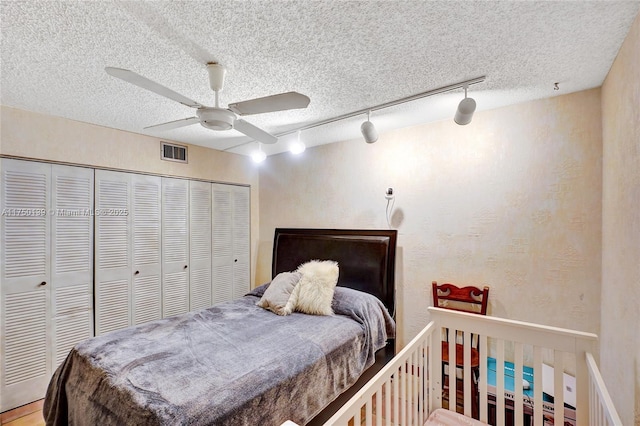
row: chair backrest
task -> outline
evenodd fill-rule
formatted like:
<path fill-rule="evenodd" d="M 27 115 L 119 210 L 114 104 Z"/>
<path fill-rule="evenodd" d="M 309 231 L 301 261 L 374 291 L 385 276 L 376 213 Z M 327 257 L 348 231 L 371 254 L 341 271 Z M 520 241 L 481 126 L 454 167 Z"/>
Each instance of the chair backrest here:
<path fill-rule="evenodd" d="M 438 285 L 436 281 L 432 281 L 433 303 L 436 308 L 437 307 L 479 314 L 486 315 L 489 291 L 489 287 L 485 285 L 482 289 L 472 286 L 459 287 L 449 283 Z"/>

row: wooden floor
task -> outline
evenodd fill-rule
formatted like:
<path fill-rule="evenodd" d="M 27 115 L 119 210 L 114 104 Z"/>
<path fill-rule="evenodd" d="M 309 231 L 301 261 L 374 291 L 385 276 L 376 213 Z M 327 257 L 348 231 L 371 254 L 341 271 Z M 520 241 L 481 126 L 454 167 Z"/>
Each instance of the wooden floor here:
<path fill-rule="evenodd" d="M 1 414 L 0 419 L 0 424 L 10 426 L 44 426 L 45 424 L 42 412 L 43 400 L 40 400 Z"/>

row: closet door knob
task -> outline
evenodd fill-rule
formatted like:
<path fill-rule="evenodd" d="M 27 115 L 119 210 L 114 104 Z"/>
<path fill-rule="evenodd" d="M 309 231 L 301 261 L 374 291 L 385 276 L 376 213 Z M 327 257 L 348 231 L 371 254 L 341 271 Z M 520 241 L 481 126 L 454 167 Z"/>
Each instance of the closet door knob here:
<path fill-rule="evenodd" d="M 47 282 L 46 284 L 46 281 L 44 281 L 40 283 L 39 286 L 46 286 Z"/>
<path fill-rule="evenodd" d="M 186 265 L 185 264 L 184 269 L 187 269 L 188 267 L 188 265 Z"/>
<path fill-rule="evenodd" d="M 135 271 L 134 275 L 138 275 L 140 272 L 139 271 Z"/>

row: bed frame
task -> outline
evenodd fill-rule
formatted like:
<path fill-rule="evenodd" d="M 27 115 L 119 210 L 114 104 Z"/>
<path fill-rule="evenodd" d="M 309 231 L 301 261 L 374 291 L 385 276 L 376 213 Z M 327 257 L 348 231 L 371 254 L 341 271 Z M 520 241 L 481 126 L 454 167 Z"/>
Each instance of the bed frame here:
<path fill-rule="evenodd" d="M 554 424 L 565 424 L 567 410 L 563 400 L 563 372 L 566 366 L 571 370 L 575 361 L 576 390 L 575 425 L 622 425 L 592 355 L 598 337 L 594 334 L 486 316 L 481 316 L 439 308 L 430 307 L 431 322 L 390 362 L 348 402 L 324 424 L 331 425 L 423 425 L 431 412 L 443 406 L 440 344 L 444 328 L 463 331 L 465 340 L 463 385 L 464 401 L 456 401 L 456 380 L 451 380 L 449 409 L 462 406 L 466 416 L 471 417 L 470 384 L 470 333 L 478 334 L 480 339 L 480 377 L 478 382 L 480 406 L 479 420 L 487 423 L 489 419 L 487 371 L 488 349 L 495 352 L 497 370 L 502 372 L 506 356 L 505 347 L 513 349 L 515 383 L 522 383 L 524 351 L 533 352 L 534 398 L 523 398 L 522 386 L 517 386 L 511 396 L 514 416 L 505 419 L 505 398 L 496 398 L 495 425 L 524 424 L 524 406 L 533 411 L 531 423 L 537 426 L 549 417 L 562 412 L 563 420 Z M 556 396 L 552 404 L 543 400 L 541 383 L 543 354 L 553 353 L 554 371 L 553 389 Z M 510 395 L 505 389 L 505 376 L 500 374 L 496 379 L 494 395 Z M 454 345 L 450 345 L 449 359 L 454 359 Z"/>
<path fill-rule="evenodd" d="M 383 302 L 393 317 L 395 312 L 395 258 L 397 238 L 397 230 L 314 229 L 306 228 L 275 228 L 272 263 L 272 278 L 279 273 L 294 270 L 301 264 L 309 260 L 333 260 L 339 263 L 339 277 L 337 285 L 351 288 L 375 295 Z M 323 424 L 342 406 L 395 355 L 395 340 L 390 338 L 386 347 L 376 352 L 376 363 L 365 371 L 357 382 L 342 394 L 306 425 L 312 426 Z"/>
<path fill-rule="evenodd" d="M 293 271 L 301 264 L 309 260 L 333 260 L 338 262 L 340 273 L 337 285 L 351 288 L 375 295 L 385 304 L 390 313 L 394 313 L 395 295 L 395 258 L 397 230 L 314 229 L 304 228 L 276 228 L 273 246 L 272 269 L 272 278 L 281 272 Z"/>

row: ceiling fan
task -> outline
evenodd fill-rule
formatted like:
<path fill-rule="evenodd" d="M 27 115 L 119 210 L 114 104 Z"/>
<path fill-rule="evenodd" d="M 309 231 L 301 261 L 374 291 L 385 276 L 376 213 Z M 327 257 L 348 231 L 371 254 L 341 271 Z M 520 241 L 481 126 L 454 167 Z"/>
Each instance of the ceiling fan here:
<path fill-rule="evenodd" d="M 226 70 L 223 66 L 217 63 L 210 63 L 206 65 L 209 76 L 210 85 L 215 94 L 215 107 L 209 107 L 194 101 L 170 89 L 129 70 L 111 67 L 106 67 L 105 71 L 110 75 L 175 101 L 192 108 L 196 108 L 196 117 L 192 117 L 146 127 L 144 129 L 165 130 L 170 130 L 198 123 L 211 130 L 220 131 L 234 129 L 259 142 L 270 144 L 276 143 L 278 138 L 244 120 L 237 118 L 241 116 L 294 109 L 306 108 L 311 101 L 308 97 L 296 92 L 288 92 L 229 104 L 227 108 L 220 108 L 219 103 L 219 92 L 223 89 Z"/>

